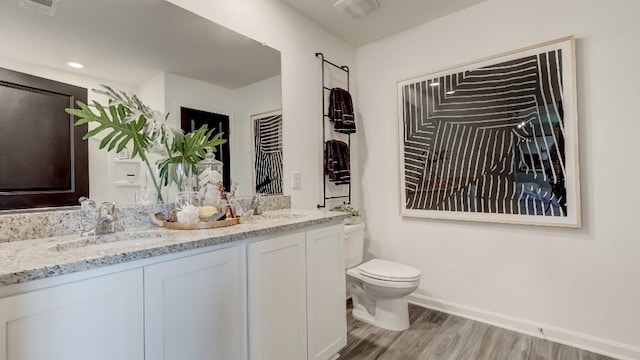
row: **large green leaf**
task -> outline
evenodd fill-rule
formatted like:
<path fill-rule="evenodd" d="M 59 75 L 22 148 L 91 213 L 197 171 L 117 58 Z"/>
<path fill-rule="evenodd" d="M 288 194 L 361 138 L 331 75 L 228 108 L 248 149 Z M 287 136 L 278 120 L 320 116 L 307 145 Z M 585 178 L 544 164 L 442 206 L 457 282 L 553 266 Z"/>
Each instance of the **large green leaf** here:
<path fill-rule="evenodd" d="M 146 147 L 149 145 L 149 139 L 140 131 L 146 122 L 146 118 L 141 114 L 136 121 L 125 123 L 122 120 L 131 113 L 124 105 L 111 105 L 106 109 L 96 101 L 92 102 L 97 111 L 97 114 L 87 105 L 78 101 L 76 104 L 79 109 L 66 109 L 66 112 L 79 118 L 74 125 L 93 123 L 97 126 L 82 137 L 86 139 L 96 136 L 106 130 L 110 131 L 101 141 L 99 147 L 101 149 L 105 148 L 109 151 L 115 150 L 117 152 L 122 151 L 127 145 L 131 144 L 133 149 L 133 153 L 144 160 Z"/>

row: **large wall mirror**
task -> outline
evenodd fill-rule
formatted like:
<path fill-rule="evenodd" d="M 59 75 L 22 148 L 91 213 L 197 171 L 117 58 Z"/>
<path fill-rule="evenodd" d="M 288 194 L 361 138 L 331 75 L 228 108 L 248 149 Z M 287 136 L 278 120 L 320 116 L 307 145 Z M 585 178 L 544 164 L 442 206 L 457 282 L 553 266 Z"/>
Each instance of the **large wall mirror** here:
<path fill-rule="evenodd" d="M 240 184 L 239 192 L 243 195 L 255 193 L 252 115 L 281 109 L 280 52 L 163 0 L 67 0 L 53 1 L 55 10 L 41 5 L 46 2 L 30 0 L 0 1 L 0 67 L 35 76 L 89 89 L 88 100 L 106 103 L 106 99 L 90 90 L 104 84 L 134 92 L 147 104 L 153 108 L 170 114 L 169 121 L 179 129 L 181 107 L 229 116 L 229 160 L 225 167 L 232 179 Z M 121 204 L 133 204 L 144 176 L 144 168 L 134 161 L 122 161 L 117 154 L 98 149 L 99 138 L 88 140 L 90 197 L 98 201 L 115 201 Z M 15 134 L 27 141 L 41 141 L 28 134 Z M 74 69 L 68 66 L 69 61 L 84 64 L 83 69 Z"/>

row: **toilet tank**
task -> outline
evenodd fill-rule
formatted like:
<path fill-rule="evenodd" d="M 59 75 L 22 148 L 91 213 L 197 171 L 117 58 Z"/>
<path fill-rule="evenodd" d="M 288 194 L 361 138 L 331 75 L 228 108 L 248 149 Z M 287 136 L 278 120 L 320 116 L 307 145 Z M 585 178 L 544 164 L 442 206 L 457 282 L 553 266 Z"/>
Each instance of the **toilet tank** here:
<path fill-rule="evenodd" d="M 346 269 L 351 268 L 361 263 L 363 259 L 364 235 L 365 223 L 357 223 L 352 225 L 345 225 L 345 253 Z"/>

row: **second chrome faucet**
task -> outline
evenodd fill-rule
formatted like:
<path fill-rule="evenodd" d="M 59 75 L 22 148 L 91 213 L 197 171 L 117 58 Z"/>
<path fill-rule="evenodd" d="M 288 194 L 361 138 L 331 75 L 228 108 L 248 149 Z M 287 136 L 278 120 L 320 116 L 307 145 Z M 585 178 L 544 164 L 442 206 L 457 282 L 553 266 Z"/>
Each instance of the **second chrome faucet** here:
<path fill-rule="evenodd" d="M 118 231 L 123 231 L 124 229 L 119 217 L 119 212 L 114 202 L 103 202 L 98 209 L 98 214 L 95 227 L 86 231 L 80 235 L 84 236 L 98 235 L 102 234 L 111 233 Z M 82 203 L 84 206 L 84 201 Z"/>

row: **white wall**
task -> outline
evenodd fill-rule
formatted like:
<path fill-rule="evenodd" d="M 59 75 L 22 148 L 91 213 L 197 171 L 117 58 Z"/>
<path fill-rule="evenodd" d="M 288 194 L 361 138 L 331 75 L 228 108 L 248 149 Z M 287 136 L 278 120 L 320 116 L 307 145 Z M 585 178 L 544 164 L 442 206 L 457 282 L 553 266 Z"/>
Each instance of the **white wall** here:
<path fill-rule="evenodd" d="M 233 91 L 235 114 L 231 132 L 233 148 L 231 155 L 231 161 L 233 165 L 231 173 L 232 180 L 239 182 L 239 186 L 238 193 L 242 195 L 249 195 L 254 193 L 253 166 L 253 142 L 250 117 L 253 115 L 269 111 L 281 109 L 282 105 L 282 76 L 277 76 L 237 89 Z"/>
<path fill-rule="evenodd" d="M 525 331 L 535 331 L 537 326 L 543 327 L 547 335 L 556 340 L 636 359 L 640 357 L 640 232 L 636 226 L 640 217 L 637 189 L 640 122 L 634 111 L 639 96 L 637 68 L 640 63 L 640 49 L 638 45 L 640 4 L 637 0 L 601 1 L 565 0 L 489 0 L 473 7 L 357 50 L 357 73 L 360 110 L 365 127 L 360 148 L 363 204 L 368 226 L 368 251 L 373 255 L 410 264 L 422 270 L 422 281 L 413 301 Z M 511 50 L 571 35 L 577 36 L 578 101 L 583 227 L 578 230 L 401 218 L 398 214 L 398 159 L 396 81 Z"/>
<path fill-rule="evenodd" d="M 166 73 L 162 72 L 151 78 L 139 85 L 136 93 L 137 95 L 143 103 L 153 109 L 165 113 L 165 93 Z"/>
<path fill-rule="evenodd" d="M 129 91 L 133 90 L 131 86 L 125 84 L 115 83 L 109 80 L 92 77 L 84 75 L 82 70 L 78 70 L 62 71 L 8 59 L 0 58 L 0 67 L 57 81 L 77 86 L 83 87 L 88 89 L 88 102 L 97 101 L 101 103 L 106 103 L 105 97 L 90 90 L 97 89 L 103 84 L 107 84 L 116 88 Z"/>
<path fill-rule="evenodd" d="M 184 107 L 221 114 L 232 115 L 234 108 L 233 94 L 231 90 L 219 86 L 169 73 L 165 73 L 165 111 L 169 113 L 168 123 L 177 128 L 181 128 L 180 121 L 180 108 Z"/>
<path fill-rule="evenodd" d="M 315 207 L 319 200 L 322 181 L 322 153 L 321 126 L 322 116 L 321 95 L 321 77 L 319 61 L 315 56 L 315 52 L 322 52 L 333 62 L 354 67 L 355 61 L 355 50 L 349 45 L 333 36 L 290 8 L 279 0 L 236 0 L 232 1 L 196 0 L 167 0 L 193 12 L 281 51 L 284 160 L 284 193 L 291 195 L 293 207 L 304 208 Z M 290 174 L 294 170 L 301 171 L 302 185 L 300 190 L 291 190 Z"/>

